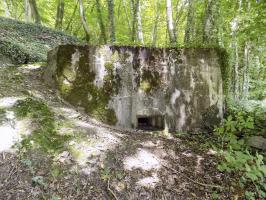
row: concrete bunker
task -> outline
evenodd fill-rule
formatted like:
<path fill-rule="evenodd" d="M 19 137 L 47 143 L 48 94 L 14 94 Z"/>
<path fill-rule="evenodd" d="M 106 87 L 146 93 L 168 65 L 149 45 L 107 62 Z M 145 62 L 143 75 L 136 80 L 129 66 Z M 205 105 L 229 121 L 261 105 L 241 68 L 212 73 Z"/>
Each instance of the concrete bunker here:
<path fill-rule="evenodd" d="M 54 49 L 48 53 L 48 66 L 45 72 L 44 77 L 47 83 L 54 85 L 58 88 L 64 98 L 72 104 L 83 109 L 89 114 L 102 122 L 124 128 L 136 128 L 148 130 L 159 130 L 166 129 L 170 131 L 181 130 L 200 130 L 204 129 L 204 124 L 213 125 L 219 122 L 223 116 L 223 96 L 222 77 L 219 51 L 217 49 L 197 48 L 187 49 L 165 48 L 157 48 L 122 46 L 93 46 L 61 45 Z"/>

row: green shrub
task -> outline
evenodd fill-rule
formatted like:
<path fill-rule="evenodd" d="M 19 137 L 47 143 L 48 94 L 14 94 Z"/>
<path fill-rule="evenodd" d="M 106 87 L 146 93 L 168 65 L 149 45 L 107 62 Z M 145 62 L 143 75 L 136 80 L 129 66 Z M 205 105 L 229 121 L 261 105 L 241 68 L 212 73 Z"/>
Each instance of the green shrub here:
<path fill-rule="evenodd" d="M 239 184 L 245 191 L 245 195 L 244 193 L 246 199 L 266 198 L 266 185 L 265 181 L 266 175 L 266 166 L 263 161 L 264 157 L 258 153 L 254 154 L 250 153 L 252 152 L 245 144 L 245 138 L 249 136 L 253 133 L 254 127 L 254 120 L 253 116 L 246 116 L 242 111 L 234 113 L 236 115 L 229 115 L 220 126 L 215 128 L 214 132 L 217 137 L 218 135 L 219 146 L 222 150 L 221 156 L 223 158 L 218 166 L 218 170 L 222 172 L 227 172 L 236 175 L 241 178 L 239 180 Z"/>
<path fill-rule="evenodd" d="M 238 112 L 234 117 L 232 115 L 228 116 L 228 118 L 224 120 L 222 124 L 214 129 L 215 136 L 216 135 L 217 135 L 221 145 L 222 150 L 226 145 L 233 147 L 235 148 L 233 149 L 240 149 L 244 144 L 244 140 L 242 137 L 249 135 L 250 131 L 254 128 L 254 120 L 252 116 L 245 117 L 242 112 Z M 243 139 L 239 139 L 240 136 Z"/>

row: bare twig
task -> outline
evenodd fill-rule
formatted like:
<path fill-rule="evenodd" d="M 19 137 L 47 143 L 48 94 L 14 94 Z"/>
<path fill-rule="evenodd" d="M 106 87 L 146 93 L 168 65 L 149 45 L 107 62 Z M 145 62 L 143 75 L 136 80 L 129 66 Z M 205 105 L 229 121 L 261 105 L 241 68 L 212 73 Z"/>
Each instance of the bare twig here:
<path fill-rule="evenodd" d="M 108 181 L 108 188 L 107 186 L 108 191 L 112 194 L 115 199 L 118 200 L 118 199 L 115 194 L 111 189 L 110 186 L 110 182 L 109 184 L 110 180 L 109 178 Z"/>
<path fill-rule="evenodd" d="M 162 165 L 166 168 L 169 169 L 174 172 L 174 173 L 179 174 L 187 179 L 192 182 L 205 187 L 218 188 L 223 189 L 223 187 L 218 185 L 208 184 L 202 183 L 194 180 L 184 174 L 183 171 L 180 171 L 180 172 L 172 168 L 165 165 Z"/>
<path fill-rule="evenodd" d="M 16 170 L 17 166 L 13 166 L 9 172 L 8 176 L 5 180 L 4 182 L 8 182 L 8 181 L 16 172 Z"/>

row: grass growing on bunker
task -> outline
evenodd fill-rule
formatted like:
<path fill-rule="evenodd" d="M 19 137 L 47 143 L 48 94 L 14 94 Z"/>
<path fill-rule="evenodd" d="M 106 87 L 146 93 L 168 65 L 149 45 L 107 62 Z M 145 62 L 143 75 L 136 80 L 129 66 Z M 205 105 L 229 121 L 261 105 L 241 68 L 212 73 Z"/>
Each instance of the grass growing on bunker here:
<path fill-rule="evenodd" d="M 24 136 L 21 142 L 21 146 L 27 149 L 38 148 L 48 153 L 55 153 L 63 149 L 65 143 L 71 139 L 71 135 L 59 135 L 57 131 L 57 124 L 55 123 L 55 119 L 54 114 L 48 106 L 43 102 L 39 100 L 35 99 L 31 97 L 26 98 L 26 99 L 18 101 L 13 108 L 16 116 L 19 119 L 24 119 L 26 118 L 31 120 L 34 128 L 33 132 L 29 135 Z"/>

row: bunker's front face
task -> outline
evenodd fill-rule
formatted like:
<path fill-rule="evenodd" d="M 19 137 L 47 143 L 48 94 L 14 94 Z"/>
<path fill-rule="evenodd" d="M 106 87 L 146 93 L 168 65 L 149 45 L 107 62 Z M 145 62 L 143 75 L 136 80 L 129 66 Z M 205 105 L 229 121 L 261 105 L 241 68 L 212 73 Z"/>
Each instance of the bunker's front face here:
<path fill-rule="evenodd" d="M 220 60 L 220 55 L 216 49 L 171 49 L 136 47 L 102 46 L 98 47 L 69 45 L 62 45 L 51 51 L 48 56 L 48 67 L 45 74 L 45 80 L 50 83 L 56 83 L 64 98 L 74 105 L 84 108 L 86 112 L 103 122 L 125 128 L 157 129 L 178 130 L 193 130 L 202 129 L 206 126 L 214 125 L 219 122 L 223 115 L 223 97 L 222 78 Z"/>

